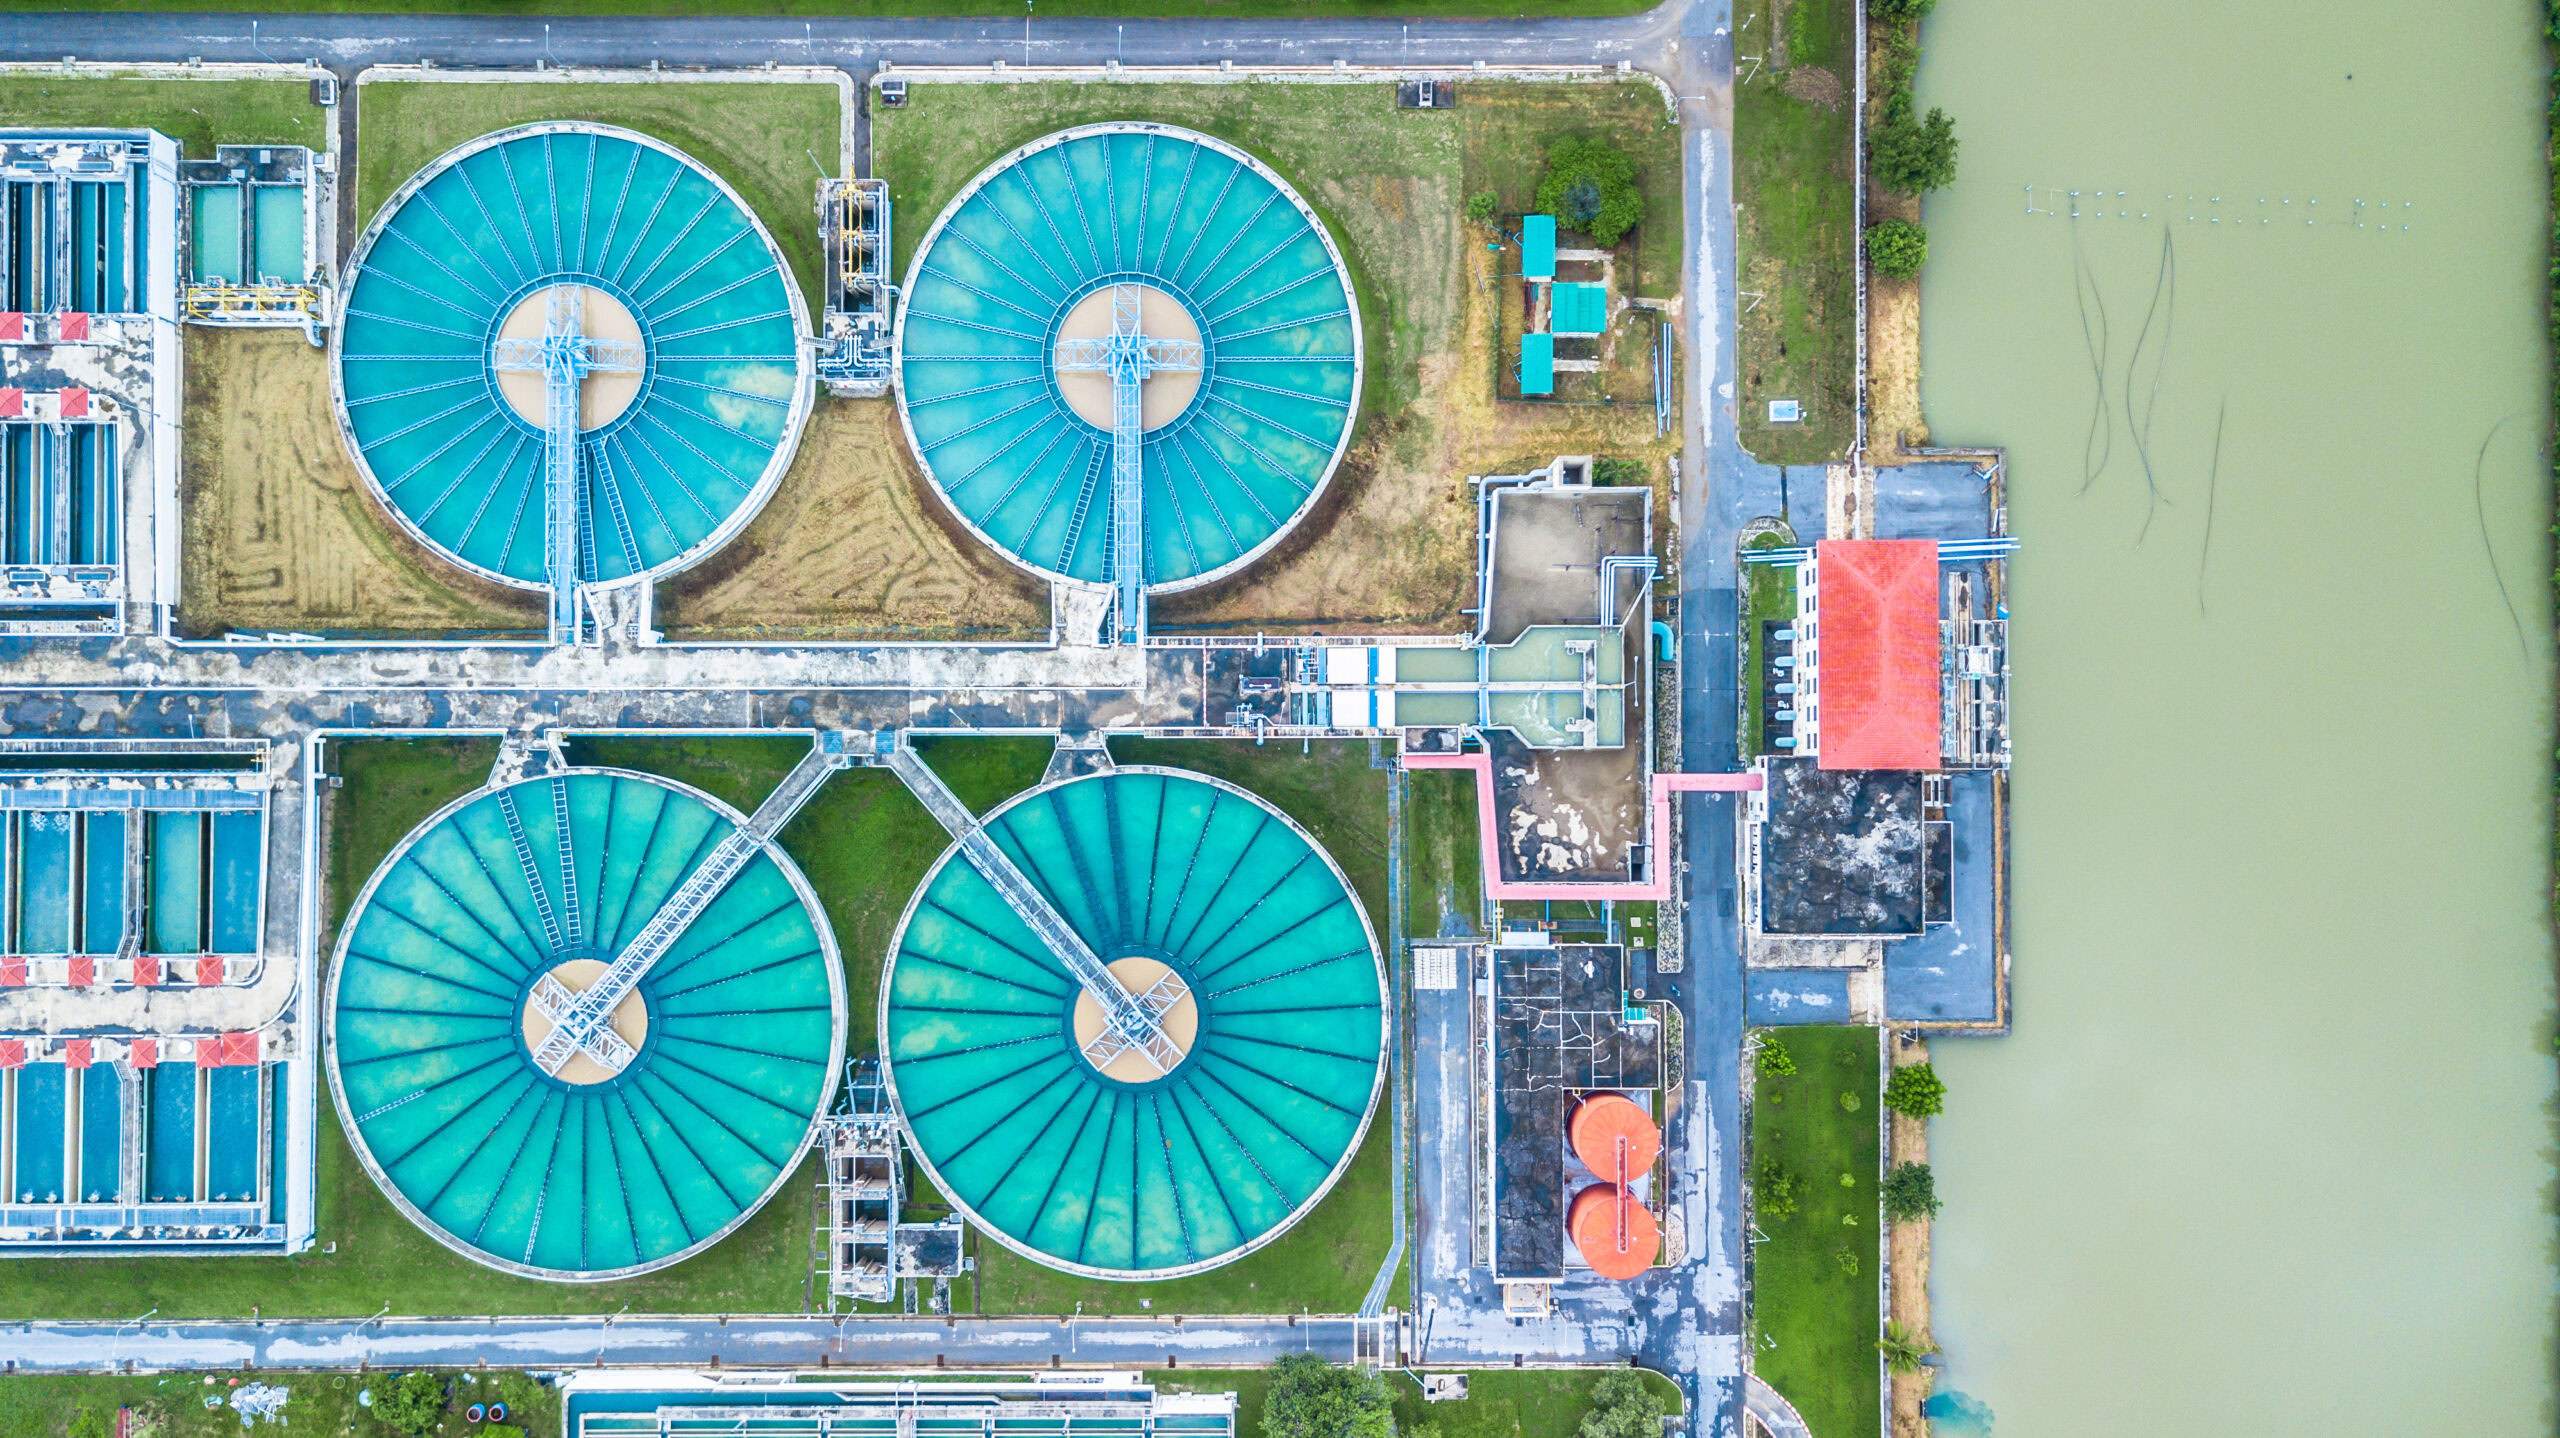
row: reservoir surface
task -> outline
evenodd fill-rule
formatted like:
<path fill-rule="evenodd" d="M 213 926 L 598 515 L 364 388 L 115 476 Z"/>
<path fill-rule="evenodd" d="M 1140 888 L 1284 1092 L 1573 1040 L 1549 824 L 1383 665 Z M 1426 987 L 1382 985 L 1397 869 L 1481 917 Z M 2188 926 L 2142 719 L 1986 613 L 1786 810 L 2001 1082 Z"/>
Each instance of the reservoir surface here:
<path fill-rule="evenodd" d="M 1927 201 L 1923 401 L 1937 444 L 2005 443 L 2010 455 L 2015 750 L 2013 1035 L 1935 1045 L 1951 1093 L 1930 1140 L 1942 1198 L 1932 1282 L 1944 1432 L 2012 1435 L 2545 1433 L 2552 1423 L 2551 632 L 2542 49 L 2536 6 L 2468 0 L 2418 7 L 2349 0 L 2313 14 L 2275 0 L 2137 7 L 2091 0 L 1950 0 L 1927 22 L 1921 100 L 1957 118 L 1962 178 Z"/>

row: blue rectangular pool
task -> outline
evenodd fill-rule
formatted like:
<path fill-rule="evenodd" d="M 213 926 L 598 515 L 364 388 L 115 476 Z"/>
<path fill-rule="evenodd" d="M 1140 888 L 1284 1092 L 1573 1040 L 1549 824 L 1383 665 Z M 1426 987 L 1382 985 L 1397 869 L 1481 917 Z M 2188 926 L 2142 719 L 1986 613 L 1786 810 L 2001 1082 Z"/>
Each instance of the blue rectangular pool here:
<path fill-rule="evenodd" d="M 76 1179 L 80 1196 L 84 1202 L 112 1202 L 118 1197 L 121 1129 L 121 1082 L 114 1066 L 100 1063 L 82 1071 L 79 1171 Z"/>
<path fill-rule="evenodd" d="M 31 1064 L 17 1071 L 17 1084 L 14 1199 L 22 1203 L 60 1202 L 64 1189 L 66 1102 L 66 1071 L 61 1064 Z"/>
<path fill-rule="evenodd" d="M 260 1067 L 232 1065 L 208 1070 L 207 1198 L 214 1202 L 243 1202 L 257 1199 L 262 1156 L 259 1144 Z"/>
<path fill-rule="evenodd" d="M 185 1202 L 194 1200 L 196 1116 L 196 1065 L 183 1063 L 163 1063 L 151 1071 L 149 1094 L 149 1132 L 147 1138 L 145 1197 L 152 1202 Z"/>
<path fill-rule="evenodd" d="M 257 952 L 259 932 L 259 885 L 261 870 L 262 815 L 254 811 L 220 812 L 211 817 L 212 840 L 210 938 L 209 951 L 220 954 L 251 954 Z"/>
<path fill-rule="evenodd" d="M 18 816 L 17 934 L 18 952 L 34 954 L 59 954 L 71 951 L 72 814 L 61 811 L 33 811 Z"/>
<path fill-rule="evenodd" d="M 202 952 L 204 815 L 195 811 L 152 814 L 145 939 L 154 954 L 182 954 Z"/>
<path fill-rule="evenodd" d="M 127 814 L 99 811 L 86 816 L 84 826 L 80 953 L 113 954 L 119 950 L 124 934 L 125 853 Z"/>

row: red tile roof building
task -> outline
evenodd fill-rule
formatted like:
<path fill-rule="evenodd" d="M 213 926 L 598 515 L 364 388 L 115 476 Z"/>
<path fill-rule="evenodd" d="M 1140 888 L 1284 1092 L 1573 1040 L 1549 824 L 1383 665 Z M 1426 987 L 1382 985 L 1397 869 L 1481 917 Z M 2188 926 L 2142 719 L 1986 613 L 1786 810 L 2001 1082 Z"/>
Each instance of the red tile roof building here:
<path fill-rule="evenodd" d="M 1936 540 L 1825 540 L 1816 546 L 1817 613 L 1818 761 L 1822 769 L 1934 769 L 1941 766 L 1941 634 L 1939 624 L 1939 572 Z"/>

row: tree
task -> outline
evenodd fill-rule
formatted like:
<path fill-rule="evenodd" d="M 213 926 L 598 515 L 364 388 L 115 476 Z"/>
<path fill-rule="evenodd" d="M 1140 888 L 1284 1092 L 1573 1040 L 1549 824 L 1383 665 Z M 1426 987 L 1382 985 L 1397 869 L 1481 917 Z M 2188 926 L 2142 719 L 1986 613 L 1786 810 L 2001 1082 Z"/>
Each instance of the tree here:
<path fill-rule="evenodd" d="M 1637 1373 L 1622 1369 L 1606 1372 L 1593 1384 L 1590 1407 L 1579 1424 L 1579 1438 L 1661 1438 L 1665 1405 Z"/>
<path fill-rule="evenodd" d="M 1754 1209 L 1759 1216 L 1771 1219 L 1783 1219 L 1795 1213 L 1803 1187 L 1802 1182 L 1784 1168 L 1774 1155 L 1763 1155 L 1754 1166 L 1752 1180 Z"/>
<path fill-rule="evenodd" d="M 1885 1087 L 1883 1100 L 1887 1108 L 1911 1118 L 1927 1118 L 1941 1114 L 1946 1090 L 1931 1064 L 1923 1062 L 1894 1070 Z"/>
<path fill-rule="evenodd" d="M 1915 277 L 1926 262 L 1927 244 L 1925 229 L 1919 224 L 1898 219 L 1888 219 L 1870 228 L 1866 236 L 1866 248 L 1869 261 L 1876 274 L 1898 279 Z"/>
<path fill-rule="evenodd" d="M 1925 17 L 1933 10 L 1936 0 L 1869 0 L 1868 7 L 1870 15 L 1875 20 L 1891 24 L 1898 24 L 1916 21 Z"/>
<path fill-rule="evenodd" d="M 1465 218 L 1475 225 L 1490 227 L 1495 223 L 1499 212 L 1499 198 L 1495 192 L 1489 190 L 1479 192 L 1468 199 L 1465 206 Z"/>
<path fill-rule="evenodd" d="M 1645 217 L 1645 200 L 1637 186 L 1634 160 L 1603 141 L 1570 136 L 1555 143 L 1547 152 L 1547 168 L 1535 192 L 1538 210 L 1555 214 L 1566 227 L 1583 231 L 1605 246 L 1614 245 Z"/>
<path fill-rule="evenodd" d="M 1893 1165 L 1886 1174 L 1881 1187 L 1882 1206 L 1888 1218 L 1897 1222 L 1920 1220 L 1934 1216 L 1942 1205 L 1935 1194 L 1933 1173 L 1926 1163 L 1906 1161 Z"/>
<path fill-rule="evenodd" d="M 73 1411 L 67 1423 L 67 1438 L 108 1438 L 110 1426 L 104 1415 L 96 1408 L 82 1407 Z"/>
<path fill-rule="evenodd" d="M 1352 1368 L 1336 1366 L 1317 1356 L 1303 1353 L 1285 1356 L 1273 1365 L 1263 1419 L 1264 1438 L 1395 1438 L 1391 1396 L 1380 1376 Z"/>
<path fill-rule="evenodd" d="M 1876 1344 L 1893 1372 L 1906 1374 L 1919 1372 L 1926 1359 L 1937 1352 L 1934 1344 L 1926 1342 L 1897 1322 L 1888 1321 L 1883 1338 Z"/>
<path fill-rule="evenodd" d="M 434 1427 L 446 1408 L 446 1390 L 444 1380 L 431 1372 L 413 1371 L 393 1380 L 375 1391 L 372 1412 L 383 1423 L 400 1431 L 414 1435 L 422 1434 Z"/>
<path fill-rule="evenodd" d="M 1870 133 L 1870 172 L 1878 184 L 1890 191 L 1917 194 L 1944 187 L 1955 179 L 1958 146 L 1951 117 L 1934 106 L 1923 118 L 1907 93 L 1893 95 L 1882 107 L 1882 114 Z"/>
<path fill-rule="evenodd" d="M 1755 1057 L 1755 1071 L 1762 1078 L 1780 1078 L 1792 1076 L 1798 1071 L 1790 1053 L 1780 1041 L 1772 1037 L 1764 1039 Z"/>

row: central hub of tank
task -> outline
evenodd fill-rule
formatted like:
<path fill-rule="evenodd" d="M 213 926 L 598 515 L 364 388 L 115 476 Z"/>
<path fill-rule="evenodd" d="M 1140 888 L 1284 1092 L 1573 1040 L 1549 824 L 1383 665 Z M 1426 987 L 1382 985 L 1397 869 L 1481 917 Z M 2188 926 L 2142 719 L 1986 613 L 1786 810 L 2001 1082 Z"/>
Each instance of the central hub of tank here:
<path fill-rule="evenodd" d="M 1138 1046 L 1125 1047 L 1104 1062 L 1093 1062 L 1094 1041 L 1102 1035 L 1106 1026 L 1103 1008 L 1089 992 L 1077 993 L 1072 1020 L 1078 1049 L 1089 1064 L 1106 1077 L 1125 1083 L 1146 1083 L 1162 1077 L 1153 1059 Z M 1199 1014 L 1196 1002 L 1187 989 L 1161 1017 L 1160 1028 L 1176 1056 L 1176 1069 L 1189 1057 L 1198 1030 Z M 1130 955 L 1105 965 L 1110 972 L 1131 995 L 1143 995 L 1175 971 L 1159 960 Z"/>

